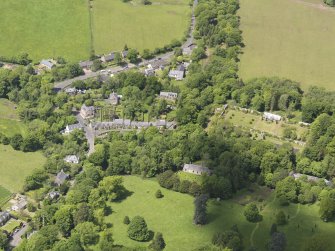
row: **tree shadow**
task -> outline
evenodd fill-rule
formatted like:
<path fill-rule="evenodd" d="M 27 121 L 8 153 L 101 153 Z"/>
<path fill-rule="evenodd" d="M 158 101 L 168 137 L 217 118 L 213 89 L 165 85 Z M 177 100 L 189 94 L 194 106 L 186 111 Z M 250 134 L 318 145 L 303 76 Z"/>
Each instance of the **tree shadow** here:
<path fill-rule="evenodd" d="M 125 188 L 121 190 L 117 199 L 113 200 L 113 202 L 120 203 L 126 199 L 134 193 L 133 191 L 130 191 Z"/>

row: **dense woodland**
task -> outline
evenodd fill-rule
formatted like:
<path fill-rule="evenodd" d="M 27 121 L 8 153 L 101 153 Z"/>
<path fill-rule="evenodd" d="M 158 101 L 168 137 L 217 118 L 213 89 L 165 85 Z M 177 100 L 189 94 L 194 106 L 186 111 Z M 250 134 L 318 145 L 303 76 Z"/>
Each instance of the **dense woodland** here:
<path fill-rule="evenodd" d="M 30 151 L 42 150 L 48 160 L 43 170 L 38 170 L 26 179 L 24 192 L 44 188 L 43 193 L 35 196 L 40 205 L 30 224 L 30 231 L 39 231 L 15 250 L 85 250 L 94 244 L 101 250 L 132 250 L 114 246 L 110 226 L 104 222 L 104 217 L 112 212 L 106 202 L 122 200 L 128 196 L 121 177 L 130 174 L 156 178 L 161 186 L 182 193 L 188 193 L 196 197 L 196 224 L 206 224 L 203 214 L 207 199 L 204 195 L 214 198 L 229 199 L 236 192 L 252 183 L 267 186 L 274 189 L 282 205 L 290 203 L 313 203 L 320 200 L 321 219 L 332 220 L 335 215 L 335 190 L 322 182 L 309 182 L 306 177 L 296 180 L 288 175 L 293 171 L 332 180 L 335 174 L 335 102 L 335 93 L 314 86 L 304 94 L 298 82 L 277 78 L 258 78 L 245 81 L 238 77 L 239 54 L 243 49 L 242 33 L 239 29 L 239 17 L 235 14 L 239 7 L 238 0 L 200 1 L 195 13 L 197 19 L 195 35 L 198 47 L 193 52 L 184 88 L 180 88 L 167 78 L 167 71 L 161 78 L 147 77 L 137 72 L 123 72 L 101 84 L 101 79 L 75 82 L 74 87 L 92 91 L 71 98 L 63 92 L 54 93 L 50 80 L 50 75 L 35 75 L 30 68 L 20 67 L 13 70 L 0 69 L 0 96 L 16 103 L 20 118 L 29 126 L 28 134 L 10 137 L 0 134 L 0 143 L 11 145 L 15 150 Z M 149 114 L 149 119 L 158 118 L 171 112 L 167 102 L 155 98 L 163 90 L 178 92 L 179 97 L 175 105 L 175 115 L 170 117 L 178 122 L 176 130 L 149 128 L 140 132 L 134 131 L 124 133 L 112 132 L 105 138 L 97 140 L 94 153 L 86 158 L 87 144 L 83 131 L 77 131 L 65 137 L 58 133 L 67 125 L 76 122 L 72 112 L 83 104 L 94 105 L 98 99 L 105 98 L 114 91 L 123 95 L 122 104 L 124 108 L 122 117 L 134 120 L 143 120 L 143 114 Z M 303 121 L 311 124 L 305 150 L 297 153 L 289 143 L 278 146 L 267 141 L 254 140 L 249 133 L 219 119 L 211 119 L 216 108 L 224 104 L 229 100 L 234 100 L 239 106 L 259 111 L 279 111 L 288 118 L 295 116 L 295 112 L 301 112 Z M 183 164 L 200 161 L 213 170 L 213 176 L 203 176 L 201 185 L 187 181 L 181 181 L 175 173 L 182 168 Z M 229 231 L 215 234 L 212 243 L 219 248 L 227 247 L 234 251 L 242 249 L 241 241 L 243 237 L 236 226 Z M 48 191 L 53 190 L 52 177 L 62 169 L 69 173 L 75 182 L 71 188 L 69 181 L 56 189 L 63 195 L 57 202 L 45 197 Z M 144 219 L 136 218 L 130 222 L 129 237 L 138 240 L 145 240 L 149 235 Z M 67 65 L 52 71 L 52 79 L 59 80 L 82 74 L 77 65 Z M 275 248 L 285 242 L 285 236 L 275 231 L 270 240 L 269 250 L 283 250 Z M 72 166 L 62 161 L 68 154 L 78 154 L 82 163 Z M 161 251 L 164 243 L 162 234 L 158 233 L 149 248 Z M 247 218 L 254 219 L 259 215 L 251 204 L 245 214 Z"/>

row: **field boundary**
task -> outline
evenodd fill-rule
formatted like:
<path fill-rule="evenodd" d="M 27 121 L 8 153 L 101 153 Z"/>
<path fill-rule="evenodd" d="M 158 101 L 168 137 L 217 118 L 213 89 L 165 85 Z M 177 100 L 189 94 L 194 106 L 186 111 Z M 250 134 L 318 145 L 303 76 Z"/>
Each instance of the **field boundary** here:
<path fill-rule="evenodd" d="M 93 16 L 93 1 L 89 0 L 87 0 L 87 4 L 89 16 L 89 23 L 90 41 L 90 52 L 89 50 L 90 55 L 95 55 L 94 38 L 94 33 Z"/>

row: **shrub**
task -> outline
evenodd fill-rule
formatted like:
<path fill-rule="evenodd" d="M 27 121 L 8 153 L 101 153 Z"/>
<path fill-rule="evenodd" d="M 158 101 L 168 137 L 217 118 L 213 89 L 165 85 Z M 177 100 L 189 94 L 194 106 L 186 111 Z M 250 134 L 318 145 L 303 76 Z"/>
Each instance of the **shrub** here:
<path fill-rule="evenodd" d="M 276 221 L 277 225 L 285 225 L 287 223 L 286 216 L 283 211 L 279 211 L 276 216 Z"/>
<path fill-rule="evenodd" d="M 128 232 L 127 230 L 128 234 L 129 238 L 130 238 L 137 241 L 148 241 L 150 238 L 150 234 L 148 230 L 147 225 L 144 219 L 145 218 L 143 218 L 139 216 L 135 216 L 131 221 L 129 225 Z"/>
<path fill-rule="evenodd" d="M 162 198 L 163 196 L 162 192 L 160 191 L 162 190 L 157 190 L 155 194 L 155 197 L 158 198 Z"/>
<path fill-rule="evenodd" d="M 260 216 L 259 211 L 255 203 L 250 203 L 248 204 L 247 204 L 244 211 L 244 215 L 248 221 L 252 222 L 256 222 L 260 220 L 261 218 L 261 214 Z"/>
<path fill-rule="evenodd" d="M 125 216 L 123 222 L 123 223 L 127 225 L 130 224 L 130 220 L 128 216 Z"/>

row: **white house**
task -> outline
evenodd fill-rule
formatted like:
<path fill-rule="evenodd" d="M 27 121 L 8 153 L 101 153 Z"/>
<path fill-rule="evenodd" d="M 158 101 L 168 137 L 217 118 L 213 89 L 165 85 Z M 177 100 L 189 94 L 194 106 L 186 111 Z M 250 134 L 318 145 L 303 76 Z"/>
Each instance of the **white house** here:
<path fill-rule="evenodd" d="M 210 172 L 209 168 L 203 166 L 192 164 L 185 164 L 184 163 L 183 172 L 192 173 L 197 175 L 201 175 L 205 173 L 208 175 L 212 174 L 211 173 L 211 170 Z"/>
<path fill-rule="evenodd" d="M 264 119 L 272 121 L 280 121 L 282 118 L 280 115 L 272 114 L 273 113 L 264 112 L 263 117 Z"/>
<path fill-rule="evenodd" d="M 64 159 L 65 162 L 67 163 L 78 164 L 79 162 L 79 157 L 78 157 L 75 155 L 67 155 Z"/>

